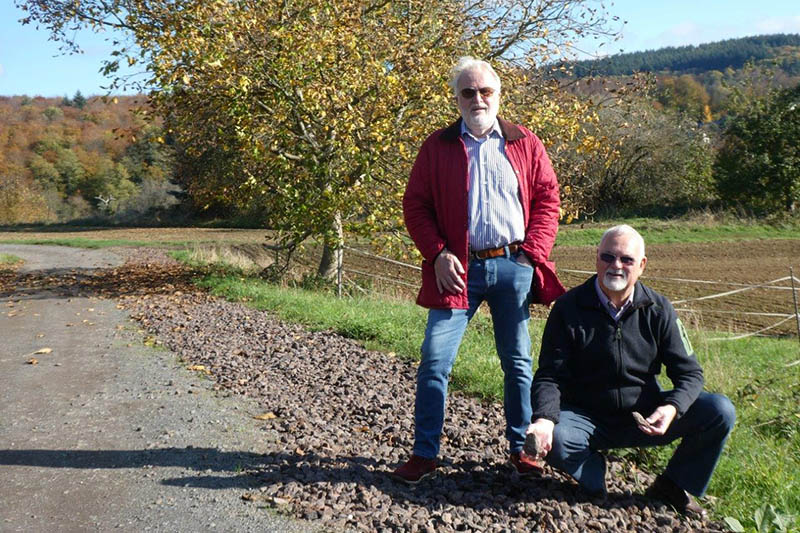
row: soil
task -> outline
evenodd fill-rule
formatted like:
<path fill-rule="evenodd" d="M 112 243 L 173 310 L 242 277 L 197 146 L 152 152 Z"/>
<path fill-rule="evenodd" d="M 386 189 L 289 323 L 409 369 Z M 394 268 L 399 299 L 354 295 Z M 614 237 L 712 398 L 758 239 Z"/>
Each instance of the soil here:
<path fill-rule="evenodd" d="M 617 458 L 610 459 L 607 500 L 591 500 L 568 478 L 549 468 L 543 478 L 521 478 L 508 467 L 501 406 L 451 393 L 439 474 L 412 489 L 392 480 L 386 474 L 406 458 L 411 447 L 415 365 L 328 332 L 310 332 L 243 305 L 212 298 L 191 286 L 193 273 L 152 250 L 116 250 L 128 260 L 115 268 L 0 273 L 0 327 L 6 340 L 0 361 L 3 382 L 0 424 L 0 513 L 3 531 L 64 530 L 193 531 L 215 529 L 230 531 L 303 529 L 378 531 L 724 531 L 721 523 L 698 523 L 640 495 L 653 477 Z M 130 330 L 129 315 L 142 327 Z M 0 245 L 0 253 L 20 254 Z M 34 353 L 44 347 L 53 348 L 51 353 Z"/>
<path fill-rule="evenodd" d="M 648 264 L 641 280 L 671 299 L 686 323 L 699 328 L 740 335 L 753 333 L 782 321 L 784 322 L 761 333 L 772 336 L 797 336 L 797 325 L 792 315 L 795 309 L 789 276 L 792 267 L 796 279 L 800 279 L 800 240 L 784 240 L 746 241 L 733 243 L 700 243 L 647 245 Z M 419 275 L 415 269 L 387 263 L 365 255 L 352 252 L 345 257 L 345 270 L 373 273 L 383 278 L 350 273 L 349 278 L 365 286 L 371 286 L 383 292 L 391 292 L 403 298 L 413 298 L 416 293 Z M 560 277 L 568 289 L 585 281 L 595 270 L 595 246 L 556 246 L 552 254 Z M 546 318 L 548 309 L 534 305 L 531 313 L 538 318 Z M 800 282 L 794 285 L 800 291 Z"/>

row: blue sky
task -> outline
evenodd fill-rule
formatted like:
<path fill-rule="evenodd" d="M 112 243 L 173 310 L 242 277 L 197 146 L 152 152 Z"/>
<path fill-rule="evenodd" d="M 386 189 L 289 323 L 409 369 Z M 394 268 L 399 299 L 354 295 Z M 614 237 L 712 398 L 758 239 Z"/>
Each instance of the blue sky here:
<path fill-rule="evenodd" d="M 594 41 L 581 44 L 587 51 L 609 54 L 623 50 L 627 52 L 717 41 L 730 38 L 771 33 L 800 33 L 800 0 L 763 0 L 759 2 L 740 0 L 675 0 L 660 2 L 649 0 L 616 0 L 613 4 L 606 2 L 609 12 L 628 22 L 623 27 L 623 39 L 596 49 Z M 79 36 L 85 54 L 74 56 L 59 55 L 58 45 L 48 40 L 47 32 L 17 23 L 24 14 L 14 6 L 13 0 L 0 0 L 0 95 L 13 95 L 72 96 L 78 89 L 86 96 L 106 93 L 105 88 L 110 83 L 98 73 L 103 59 L 107 58 L 111 49 L 104 41 L 104 36 L 88 32 Z"/>

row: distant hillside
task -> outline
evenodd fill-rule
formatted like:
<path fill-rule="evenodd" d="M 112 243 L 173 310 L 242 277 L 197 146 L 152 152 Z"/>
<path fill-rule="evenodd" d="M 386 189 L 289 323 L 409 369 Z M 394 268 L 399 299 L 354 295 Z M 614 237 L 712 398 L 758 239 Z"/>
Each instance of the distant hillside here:
<path fill-rule="evenodd" d="M 732 39 L 694 46 L 670 47 L 647 51 L 618 54 L 601 59 L 580 61 L 571 63 L 576 77 L 597 76 L 624 76 L 639 72 L 668 72 L 674 74 L 696 74 L 713 70 L 740 69 L 748 62 L 760 62 L 775 60 L 777 67 L 790 76 L 800 76 L 800 34 L 775 34 Z"/>
<path fill-rule="evenodd" d="M 91 216 L 135 216 L 176 203 L 171 191 L 175 188 L 169 181 L 173 176 L 173 148 L 164 142 L 160 124 L 146 121 L 131 111 L 140 107 L 141 96 L 120 97 L 112 100 L 100 97 L 85 98 L 78 91 L 74 98 L 51 98 L 20 96 L 0 96 L 0 224 L 62 221 Z"/>

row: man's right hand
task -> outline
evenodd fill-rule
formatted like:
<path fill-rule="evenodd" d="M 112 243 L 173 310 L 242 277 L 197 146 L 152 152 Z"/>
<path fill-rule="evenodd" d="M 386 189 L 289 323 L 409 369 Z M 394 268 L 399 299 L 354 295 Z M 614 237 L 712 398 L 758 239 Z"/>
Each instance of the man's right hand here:
<path fill-rule="evenodd" d="M 434 265 L 437 287 L 440 294 L 446 290 L 457 295 L 465 289 L 465 283 L 462 277 L 465 271 L 458 258 L 445 247 L 435 260 Z"/>
<path fill-rule="evenodd" d="M 533 434 L 535 437 L 538 445 L 539 455 L 535 458 L 540 459 L 545 457 L 552 448 L 552 444 L 554 424 L 551 420 L 540 418 L 530 424 L 525 434 Z"/>

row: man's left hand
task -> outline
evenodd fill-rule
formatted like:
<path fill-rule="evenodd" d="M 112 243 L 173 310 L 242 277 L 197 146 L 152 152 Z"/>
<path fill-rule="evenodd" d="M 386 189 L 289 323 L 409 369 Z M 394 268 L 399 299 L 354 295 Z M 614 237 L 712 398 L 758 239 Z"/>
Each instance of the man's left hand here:
<path fill-rule="evenodd" d="M 649 435 L 664 435 L 674 419 L 677 413 L 675 406 L 671 404 L 666 404 L 658 407 L 646 420 L 649 424 L 649 426 L 639 426 L 641 431 Z"/>
<path fill-rule="evenodd" d="M 533 268 L 533 265 L 530 260 L 524 252 L 522 253 L 521 253 L 517 256 L 516 261 L 519 264 L 526 265 L 532 268 Z"/>

